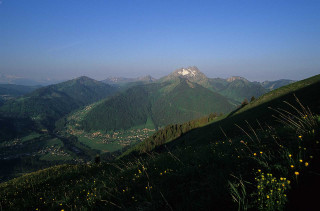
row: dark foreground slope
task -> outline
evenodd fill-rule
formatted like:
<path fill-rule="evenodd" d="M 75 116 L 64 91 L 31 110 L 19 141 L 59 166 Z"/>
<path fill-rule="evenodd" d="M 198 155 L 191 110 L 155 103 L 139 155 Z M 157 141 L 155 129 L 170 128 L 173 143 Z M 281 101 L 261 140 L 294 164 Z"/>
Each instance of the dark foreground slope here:
<path fill-rule="evenodd" d="M 319 149 L 320 132 L 319 127 L 319 95 L 318 95 L 320 75 L 272 92 L 257 100 L 255 104 L 249 104 L 229 116 L 208 125 L 204 123 L 190 124 L 193 128 L 179 130 L 184 127 L 176 124 L 161 131 L 165 143 L 170 136 L 172 141 L 164 145 L 158 146 L 155 150 L 136 148 L 135 153 L 109 163 L 85 165 L 67 165 L 54 167 L 40 171 L 0 184 L 0 202 L 3 209 L 39 209 L 43 210 L 52 209 L 100 209 L 117 210 L 121 209 L 134 210 L 240 210 L 248 208 L 254 210 L 279 210 L 290 209 L 311 210 L 317 203 L 316 195 L 311 192 L 319 189 L 320 158 Z M 285 100 L 294 104 L 298 111 L 286 112 L 280 109 L 291 110 L 291 106 L 282 102 Z M 294 92 L 301 102 L 313 109 L 313 114 L 305 107 L 300 105 L 293 96 Z M 257 118 L 261 124 L 252 131 L 245 120 L 253 127 Z M 282 123 L 277 123 L 271 115 L 275 114 Z M 275 108 L 281 108 L 276 111 L 268 109 L 270 105 Z M 152 139 L 145 141 L 151 144 Z"/>

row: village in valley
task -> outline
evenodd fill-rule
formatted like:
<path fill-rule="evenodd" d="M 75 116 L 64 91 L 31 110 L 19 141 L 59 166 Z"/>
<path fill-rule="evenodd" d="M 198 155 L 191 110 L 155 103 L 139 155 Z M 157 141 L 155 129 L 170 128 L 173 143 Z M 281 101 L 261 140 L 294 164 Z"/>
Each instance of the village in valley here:
<path fill-rule="evenodd" d="M 67 133 L 78 137 L 83 137 L 87 139 L 94 141 L 92 142 L 97 142 L 107 144 L 113 143 L 114 144 L 118 144 L 123 147 L 128 146 L 134 143 L 143 141 L 155 132 L 155 129 L 150 129 L 146 128 L 136 129 L 118 131 L 114 131 L 106 133 L 104 133 L 100 131 L 89 133 L 82 130 L 78 130 L 72 127 L 67 128 Z"/>

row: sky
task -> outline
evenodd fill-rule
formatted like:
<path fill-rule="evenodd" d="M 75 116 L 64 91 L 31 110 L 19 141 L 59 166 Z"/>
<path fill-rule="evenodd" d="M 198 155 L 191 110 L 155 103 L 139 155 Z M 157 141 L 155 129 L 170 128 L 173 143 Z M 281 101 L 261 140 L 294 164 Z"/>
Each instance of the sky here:
<path fill-rule="evenodd" d="M 0 73 L 32 78 L 70 79 L 84 75 L 100 80 L 113 76 L 134 77 L 150 75 L 158 79 L 181 67 L 196 66 L 209 77 L 219 77 L 242 76 L 254 81 L 275 80 L 283 78 L 297 80 L 320 74 L 320 0 L 245 0 L 194 1 L 162 0 L 5 0 L 0 0 Z"/>

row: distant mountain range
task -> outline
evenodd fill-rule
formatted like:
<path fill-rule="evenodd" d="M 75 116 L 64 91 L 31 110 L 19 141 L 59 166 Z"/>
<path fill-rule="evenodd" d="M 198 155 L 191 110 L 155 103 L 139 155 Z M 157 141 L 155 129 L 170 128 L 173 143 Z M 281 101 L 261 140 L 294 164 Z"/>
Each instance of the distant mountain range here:
<path fill-rule="evenodd" d="M 267 89 L 271 91 L 281 87 L 295 82 L 294 80 L 280 79 L 282 80 L 270 81 L 265 81 L 261 83 L 262 86 Z"/>
<path fill-rule="evenodd" d="M 245 99 L 250 100 L 252 96 L 257 98 L 268 91 L 259 82 L 251 82 L 244 78 L 240 77 L 233 77 L 226 79 L 215 78 L 211 79 L 207 77 L 196 67 L 179 68 L 167 76 L 156 80 L 150 77 L 132 79 L 124 78 L 115 78 L 103 81 L 111 84 L 115 84 L 123 86 L 128 86 L 126 90 L 111 98 L 102 101 L 92 106 L 84 112 L 80 112 L 82 116 L 72 118 L 80 120 L 74 124 L 79 125 L 79 129 L 87 131 L 96 131 L 125 130 L 139 126 L 143 127 L 160 128 L 170 124 L 186 122 L 192 119 L 199 118 L 210 113 L 227 113 L 234 109 Z"/>
<path fill-rule="evenodd" d="M 0 84 L 0 105 L 6 101 L 9 100 L 13 99 L 20 96 L 24 95 L 33 91 L 41 87 L 42 86 L 29 86 L 10 84 Z"/>
<path fill-rule="evenodd" d="M 135 78 L 116 77 L 110 77 L 102 81 L 103 82 L 112 85 L 125 85 L 129 83 L 140 82 L 142 82 L 151 83 L 156 81 L 157 80 L 149 75 L 147 75 L 147 76 Z"/>
<path fill-rule="evenodd" d="M 159 83 L 177 80 L 177 78 L 184 78 L 194 83 L 196 83 L 202 86 L 220 94 L 228 98 L 231 103 L 236 104 L 241 103 L 245 99 L 250 100 L 252 96 L 257 97 L 267 92 L 289 84 L 295 81 L 291 80 L 283 79 L 275 81 L 251 82 L 243 77 L 237 76 L 233 76 L 226 79 L 218 78 L 209 78 L 204 74 L 196 67 L 192 66 L 193 67 L 181 68 L 176 70 L 170 74 L 159 79 L 156 79 L 149 76 L 134 78 L 112 77 L 102 81 L 103 82 L 108 84 L 117 86 L 122 87 L 128 87 L 140 84 L 155 83 L 155 82 Z"/>
<path fill-rule="evenodd" d="M 251 82 L 242 77 L 231 77 L 227 79 L 215 78 L 207 78 L 197 67 L 179 68 L 168 75 L 157 80 L 149 76 L 134 78 L 109 78 L 100 82 L 86 77 L 82 77 L 57 84 L 43 87 L 35 86 L 0 85 L 0 103 L 4 104 L 0 108 L 0 114 L 5 117 L 16 118 L 29 118 L 46 128 L 54 129 L 56 121 L 73 111 L 91 103 L 95 103 L 86 113 L 79 124 L 85 131 L 100 130 L 112 130 L 127 129 L 148 124 L 151 128 L 159 128 L 169 124 L 185 122 L 214 112 L 219 113 L 225 113 L 231 111 L 245 99 L 249 99 L 253 96 L 257 98 L 268 91 L 292 82 L 288 80 L 282 80 L 271 82 Z M 2 74 L 1 78 L 8 78 L 13 82 L 17 77 L 10 77 Z M 120 87 L 122 91 L 110 98 L 104 99 L 115 93 Z M 99 99 L 104 101 L 96 103 Z"/>
<path fill-rule="evenodd" d="M 40 86 L 45 86 L 58 83 L 62 81 L 60 80 L 56 80 L 48 78 L 49 79 L 33 79 L 24 77 L 14 76 L 16 75 L 11 75 L 0 73 L 0 84 L 13 84 L 18 85 L 33 86 L 37 86 L 42 85 Z"/>
<path fill-rule="evenodd" d="M 110 95 L 116 91 L 116 88 L 101 82 L 85 77 L 81 77 L 76 79 L 71 80 L 57 84 L 44 87 L 37 89 L 34 91 L 15 100 L 7 101 L 0 109 L 0 113 L 4 116 L 29 118 L 40 123 L 44 126 L 52 129 L 55 125 L 55 121 L 72 111 L 81 107 L 82 106 L 98 101 Z"/>

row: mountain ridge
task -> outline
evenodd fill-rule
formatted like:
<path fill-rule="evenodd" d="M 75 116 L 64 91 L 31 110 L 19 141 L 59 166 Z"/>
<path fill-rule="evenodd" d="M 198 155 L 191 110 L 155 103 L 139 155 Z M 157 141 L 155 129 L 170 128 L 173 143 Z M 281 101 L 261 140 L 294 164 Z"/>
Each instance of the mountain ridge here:
<path fill-rule="evenodd" d="M 152 119 L 153 123 L 157 127 L 161 127 L 167 124 L 186 121 L 192 119 L 193 117 L 197 118 L 212 112 L 223 112 L 230 111 L 233 107 L 224 97 L 205 88 L 198 84 L 192 82 L 185 78 L 180 78 L 179 81 L 148 84 L 144 85 L 139 85 L 132 87 L 121 93 L 98 104 L 88 113 L 82 122 L 83 127 L 87 130 L 103 130 L 128 129 L 135 126 L 132 122 L 136 122 L 130 118 L 140 114 L 140 117 L 136 117 L 140 122 L 135 124 L 145 124 L 149 116 Z M 125 122 L 126 127 L 117 127 L 118 123 L 115 122 L 120 120 Z M 213 105 L 200 103 L 206 99 L 214 104 Z M 119 116 L 126 115 L 117 120 L 117 117 L 116 112 Z M 134 109 L 135 110 L 128 113 L 130 109 Z M 139 106 L 144 112 L 139 111 Z M 113 123 L 108 123 L 109 121 L 113 121 Z M 103 119 L 103 121 L 99 121 L 99 119 Z M 112 117 L 108 115 L 113 115 L 114 117 Z M 194 112 L 198 109 L 198 112 Z"/>
<path fill-rule="evenodd" d="M 45 126 L 50 128 L 54 127 L 54 122 L 71 111 L 85 105 L 106 97 L 114 92 L 116 89 L 106 84 L 87 77 L 80 77 L 68 81 L 40 88 L 32 92 L 17 99 L 6 102 L 0 107 L 0 111 L 3 115 L 27 117 L 27 116 L 36 121 L 40 121 Z"/>

